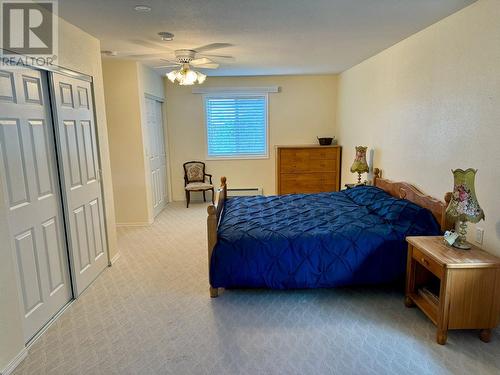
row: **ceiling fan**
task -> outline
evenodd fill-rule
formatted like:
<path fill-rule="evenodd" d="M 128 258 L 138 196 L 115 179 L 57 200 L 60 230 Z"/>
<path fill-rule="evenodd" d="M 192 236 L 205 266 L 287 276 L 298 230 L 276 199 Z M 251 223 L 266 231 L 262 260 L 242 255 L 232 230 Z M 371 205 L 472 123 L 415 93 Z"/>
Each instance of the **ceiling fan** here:
<path fill-rule="evenodd" d="M 102 51 L 109 56 L 120 56 L 138 59 L 159 59 L 166 64 L 153 67 L 158 69 L 173 68 L 178 68 L 166 74 L 167 78 L 173 82 L 177 81 L 181 85 L 191 85 L 197 82 L 200 84 L 205 81 L 206 75 L 200 72 L 194 70 L 191 68 L 211 69 L 215 69 L 219 67 L 219 62 L 225 62 L 234 61 L 234 56 L 207 54 L 205 52 L 232 46 L 232 44 L 226 43 L 213 43 L 191 49 L 178 49 L 173 51 L 167 47 L 156 43 L 142 40 L 132 40 L 133 43 L 150 48 L 168 50 L 164 52 L 160 52 L 144 54 L 114 53 L 116 54 L 105 53 L 110 51 Z"/>
<path fill-rule="evenodd" d="M 166 74 L 167 78 L 172 82 L 178 81 L 180 85 L 191 85 L 197 82 L 199 84 L 203 83 L 206 79 L 206 75 L 200 72 L 193 70 L 191 67 L 209 69 L 216 69 L 220 65 L 212 59 L 215 57 L 222 57 L 218 56 L 209 55 L 211 58 L 204 55 L 199 56 L 199 50 L 180 49 L 174 51 L 175 56 L 175 60 L 169 59 L 160 59 L 167 64 L 153 67 L 158 69 L 171 68 L 178 68 Z M 222 58 L 232 58 L 229 56 L 225 56 Z"/>

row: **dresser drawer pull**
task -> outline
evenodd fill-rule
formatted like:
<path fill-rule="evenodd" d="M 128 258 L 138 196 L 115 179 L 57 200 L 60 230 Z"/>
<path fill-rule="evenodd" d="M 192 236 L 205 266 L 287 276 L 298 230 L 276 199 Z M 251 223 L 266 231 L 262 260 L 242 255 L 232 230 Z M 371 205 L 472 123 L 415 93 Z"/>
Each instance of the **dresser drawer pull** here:
<path fill-rule="evenodd" d="M 422 263 L 426 265 L 427 266 L 431 265 L 430 264 L 428 260 L 424 258 L 421 258 Z"/>

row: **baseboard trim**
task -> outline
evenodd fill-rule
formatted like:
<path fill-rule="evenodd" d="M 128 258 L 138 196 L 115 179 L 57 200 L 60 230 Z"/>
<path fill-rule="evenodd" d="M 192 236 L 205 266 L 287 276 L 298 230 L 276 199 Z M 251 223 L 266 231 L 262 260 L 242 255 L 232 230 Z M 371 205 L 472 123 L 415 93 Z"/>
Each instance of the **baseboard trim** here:
<path fill-rule="evenodd" d="M 114 255 L 110 262 L 110 265 L 113 265 L 120 257 L 121 253 L 118 252 L 118 253 Z"/>
<path fill-rule="evenodd" d="M 0 373 L 0 375 L 10 375 L 19 365 L 26 357 L 28 353 L 28 348 L 24 347 L 12 360 Z"/>
<path fill-rule="evenodd" d="M 116 226 L 119 227 L 142 227 L 149 226 L 153 223 L 147 222 L 132 222 L 128 223 L 116 223 Z"/>

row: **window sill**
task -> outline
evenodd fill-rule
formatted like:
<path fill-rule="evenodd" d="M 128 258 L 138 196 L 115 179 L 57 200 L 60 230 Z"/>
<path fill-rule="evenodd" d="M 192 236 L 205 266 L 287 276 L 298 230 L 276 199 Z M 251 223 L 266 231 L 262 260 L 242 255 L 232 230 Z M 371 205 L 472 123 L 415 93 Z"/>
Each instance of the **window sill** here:
<path fill-rule="evenodd" d="M 216 161 L 237 160 L 261 160 L 270 159 L 270 155 L 266 155 L 262 156 L 237 156 L 217 157 L 213 157 L 207 156 L 205 160 L 210 161 Z"/>

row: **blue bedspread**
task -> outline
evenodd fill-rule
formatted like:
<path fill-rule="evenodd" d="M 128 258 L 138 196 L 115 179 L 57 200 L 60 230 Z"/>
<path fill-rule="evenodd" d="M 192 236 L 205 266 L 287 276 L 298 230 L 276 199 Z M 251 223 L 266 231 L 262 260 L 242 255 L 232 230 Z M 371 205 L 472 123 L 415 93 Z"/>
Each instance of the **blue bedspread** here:
<path fill-rule="evenodd" d="M 343 285 L 387 283 L 401 278 L 405 274 L 407 248 L 405 237 L 409 235 L 439 235 L 439 226 L 430 212 L 406 200 L 396 199 L 377 187 L 363 186 L 339 192 L 302 195 L 240 197 L 228 199 L 218 230 L 218 241 L 212 255 L 210 267 L 210 282 L 213 287 L 235 288 L 240 287 L 261 287 L 278 289 L 331 287 Z"/>

